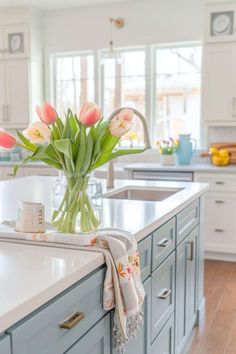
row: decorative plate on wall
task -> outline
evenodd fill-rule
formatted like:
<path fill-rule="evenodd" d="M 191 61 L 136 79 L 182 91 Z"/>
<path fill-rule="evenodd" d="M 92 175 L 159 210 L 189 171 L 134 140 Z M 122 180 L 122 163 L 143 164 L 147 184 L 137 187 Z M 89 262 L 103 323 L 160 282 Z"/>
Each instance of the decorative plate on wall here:
<path fill-rule="evenodd" d="M 9 33 L 8 36 L 8 49 L 9 53 L 13 54 L 16 53 L 24 53 L 24 33 L 22 32 L 18 33 Z"/>
<path fill-rule="evenodd" d="M 232 11 L 228 11 L 226 12 L 222 12 L 212 13 L 211 16 L 211 36 L 218 36 L 231 35 L 233 34 L 234 22 L 234 12 Z"/>
<path fill-rule="evenodd" d="M 217 42 L 232 41 L 236 40 L 236 31 L 235 27 L 236 11 L 236 4 L 219 4 L 215 5 L 207 5 L 206 8 L 205 36 L 205 42 Z"/>

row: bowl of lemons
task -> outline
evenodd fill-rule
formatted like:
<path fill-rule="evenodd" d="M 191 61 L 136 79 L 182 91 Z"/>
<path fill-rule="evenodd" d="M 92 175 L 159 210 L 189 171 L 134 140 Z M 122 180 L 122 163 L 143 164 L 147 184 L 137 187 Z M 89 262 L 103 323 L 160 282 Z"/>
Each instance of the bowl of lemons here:
<path fill-rule="evenodd" d="M 212 164 L 216 166 L 225 166 L 229 164 L 230 160 L 230 153 L 225 149 L 218 149 L 213 147 L 209 149 L 209 154 L 211 157 Z"/>

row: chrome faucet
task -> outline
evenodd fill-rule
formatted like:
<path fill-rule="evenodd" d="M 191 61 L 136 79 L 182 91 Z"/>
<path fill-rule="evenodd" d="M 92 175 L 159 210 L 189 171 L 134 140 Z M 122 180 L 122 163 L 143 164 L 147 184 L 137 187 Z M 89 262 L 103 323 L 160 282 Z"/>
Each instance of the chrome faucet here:
<path fill-rule="evenodd" d="M 108 119 L 108 120 L 112 120 L 120 111 L 127 108 L 133 110 L 134 114 L 141 120 L 143 127 L 144 138 L 144 142 L 146 149 L 150 149 L 151 147 L 150 138 L 149 136 L 147 122 L 145 118 L 140 112 L 135 109 L 128 107 L 123 107 L 125 108 L 120 108 L 116 110 L 112 113 Z M 106 187 L 109 188 L 114 188 L 114 160 L 112 160 L 108 162 L 107 177 Z"/>

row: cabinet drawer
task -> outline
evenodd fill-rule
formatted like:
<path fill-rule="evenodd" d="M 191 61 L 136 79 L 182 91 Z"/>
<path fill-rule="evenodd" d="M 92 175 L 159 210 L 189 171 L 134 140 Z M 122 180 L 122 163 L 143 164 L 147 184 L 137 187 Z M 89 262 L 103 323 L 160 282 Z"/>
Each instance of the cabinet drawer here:
<path fill-rule="evenodd" d="M 174 314 L 173 314 L 166 323 L 159 334 L 154 342 L 151 347 L 151 354 L 174 354 Z"/>
<path fill-rule="evenodd" d="M 227 252 L 231 253 L 235 252 L 236 248 L 236 221 L 235 217 L 236 203 L 236 198 L 230 197 L 233 195 L 228 195 L 221 193 L 208 193 L 205 199 L 205 203 L 206 213 L 204 221 L 204 242 L 205 250 L 209 251 L 222 252 Z"/>
<path fill-rule="evenodd" d="M 102 269 L 97 272 L 70 290 L 66 292 L 52 302 L 37 311 L 29 318 L 27 318 L 9 329 L 12 336 L 13 354 L 59 354 L 63 353 L 69 348 L 104 315 L 103 305 L 103 285 L 105 269 Z M 84 316 L 77 324 L 70 329 L 60 328 L 60 324 L 77 311 L 82 312 Z"/>
<path fill-rule="evenodd" d="M 65 354 L 79 354 L 77 353 L 86 354 L 110 354 L 110 339 L 111 335 L 110 330 L 110 314 L 107 314 L 104 318 L 97 323 L 90 331 L 68 350 Z"/>
<path fill-rule="evenodd" d="M 163 326 L 174 310 L 175 288 L 175 254 L 173 254 L 152 274 L 152 294 L 151 298 L 152 308 L 152 321 L 151 319 L 152 327 L 151 331 L 152 341 L 153 341 Z"/>
<path fill-rule="evenodd" d="M 200 173 L 195 173 L 194 176 L 194 181 L 198 182 L 202 182 L 209 183 L 210 185 L 210 191 L 227 192 L 236 192 L 236 175 L 234 174 L 214 173 L 204 173 L 206 174 Z"/>
<path fill-rule="evenodd" d="M 143 282 L 150 274 L 151 272 L 151 244 L 152 240 L 151 235 L 144 240 L 139 243 L 138 246 L 140 260 L 141 278 Z"/>
<path fill-rule="evenodd" d="M 199 222 L 199 201 L 198 199 L 189 205 L 182 211 L 177 215 L 177 244 L 180 244 L 197 225 Z"/>
<path fill-rule="evenodd" d="M 6 335 L 2 335 L 4 336 L 0 336 L 0 353 L 3 354 L 11 354 L 11 353 L 10 336 Z"/>
<path fill-rule="evenodd" d="M 155 231 L 153 235 L 152 246 L 152 270 L 155 270 L 171 253 L 174 250 L 175 246 L 175 218 L 172 218 L 172 219 L 162 226 L 156 231 Z"/>

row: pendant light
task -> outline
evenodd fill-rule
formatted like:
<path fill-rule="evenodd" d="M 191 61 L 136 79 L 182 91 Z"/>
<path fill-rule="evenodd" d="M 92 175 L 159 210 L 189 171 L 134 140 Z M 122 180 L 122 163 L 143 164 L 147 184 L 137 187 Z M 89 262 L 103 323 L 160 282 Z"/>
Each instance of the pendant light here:
<path fill-rule="evenodd" d="M 103 65 L 107 62 L 105 61 L 114 61 L 116 65 L 117 64 L 121 64 L 122 58 L 120 52 L 116 51 L 115 51 L 114 47 L 113 38 L 113 26 L 114 26 L 118 29 L 122 28 L 124 25 L 124 19 L 122 18 L 115 18 L 117 19 L 110 18 L 110 36 L 109 47 L 108 51 L 104 51 L 102 54 L 101 61 L 101 65 Z"/>

